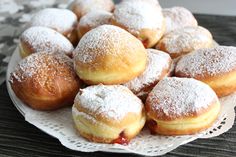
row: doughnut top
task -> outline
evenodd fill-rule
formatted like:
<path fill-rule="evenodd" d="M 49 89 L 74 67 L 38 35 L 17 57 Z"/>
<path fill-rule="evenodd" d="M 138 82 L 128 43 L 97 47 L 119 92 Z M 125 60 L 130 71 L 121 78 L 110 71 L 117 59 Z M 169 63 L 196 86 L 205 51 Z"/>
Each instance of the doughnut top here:
<path fill-rule="evenodd" d="M 114 85 L 108 86 L 102 85 L 98 85 L 96 86 L 91 86 L 81 90 L 78 94 L 75 99 L 75 102 L 78 102 L 80 106 L 81 107 L 89 112 L 87 114 L 95 116 L 101 116 L 108 119 L 118 120 L 122 120 L 128 113 L 135 113 L 140 114 L 142 111 L 143 105 L 140 99 L 135 96 L 129 89 L 123 86 L 119 85 Z"/>
<path fill-rule="evenodd" d="M 78 11 L 74 10 L 76 8 L 80 13 L 79 17 L 80 16 L 82 16 L 90 12 L 91 11 L 100 10 L 111 11 L 113 9 L 114 5 L 113 1 L 111 0 L 75 0 L 72 4 L 71 8 L 76 12 Z"/>
<path fill-rule="evenodd" d="M 162 44 L 164 44 L 167 51 L 170 55 L 175 54 L 181 54 L 187 52 L 191 52 L 192 50 L 196 50 L 196 49 L 209 47 L 210 44 L 212 44 L 212 36 L 210 32 L 206 29 L 200 26 L 196 27 L 192 27 L 188 26 L 190 27 L 186 27 L 174 30 L 169 33 L 165 35 L 159 43 Z"/>
<path fill-rule="evenodd" d="M 61 33 L 64 33 L 71 30 L 77 22 L 77 18 L 75 14 L 71 11 L 67 9 L 50 8 L 46 8 L 36 13 L 33 17 L 29 23 L 30 26 L 42 26 L 51 28 Z"/>
<path fill-rule="evenodd" d="M 124 26 L 131 32 L 135 33 L 141 30 L 142 29 L 161 29 L 163 25 L 163 17 L 161 9 L 159 5 L 153 5 L 153 4 L 143 0 L 137 0 L 133 1 L 122 1 L 122 3 L 118 4 L 116 7 L 114 11 L 114 17 L 113 17 L 116 22 Z"/>
<path fill-rule="evenodd" d="M 26 44 L 30 45 L 30 48 L 33 49 L 34 52 L 43 52 L 41 51 L 50 52 L 64 53 L 70 56 L 74 49 L 74 48 L 72 44 L 71 44 L 69 40 L 59 33 L 49 28 L 45 27 L 37 26 L 33 26 L 35 27 L 31 27 L 24 31 L 20 37 L 21 42 L 25 42 Z"/>
<path fill-rule="evenodd" d="M 166 33 L 167 33 L 173 30 L 184 27 L 189 26 L 196 26 L 198 25 L 197 21 L 193 15 L 190 11 L 183 7 L 174 7 L 170 8 L 166 8 L 162 10 L 163 14 L 164 18 L 165 16 L 166 26 Z"/>
<path fill-rule="evenodd" d="M 103 57 L 107 55 L 115 56 L 119 56 L 120 54 L 124 53 L 124 46 L 126 51 L 133 52 L 137 49 L 137 44 L 143 48 L 142 44 L 137 38 L 137 42 L 130 44 L 127 47 L 127 43 L 130 43 L 130 39 L 136 38 L 134 37 L 126 31 L 116 26 L 108 25 L 102 25 L 90 31 L 83 36 L 74 52 L 75 58 L 81 62 L 84 63 L 89 63 L 95 61 L 97 57 Z"/>
<path fill-rule="evenodd" d="M 109 24 L 110 22 L 111 16 L 112 18 L 112 13 L 102 10 L 96 10 L 92 11 L 85 15 L 80 19 L 79 26 L 82 26 L 87 27 L 85 26 L 92 28 L 94 28 L 101 25 L 105 24 Z"/>
<path fill-rule="evenodd" d="M 224 73 L 230 72 L 236 69 L 236 47 L 226 46 L 218 46 L 218 47 L 207 49 L 200 49 L 193 52 L 181 58 L 177 64 L 176 70 L 176 73 L 182 73 L 187 76 L 190 77 L 202 77 L 208 75 L 213 76 L 218 75 Z"/>
<path fill-rule="evenodd" d="M 148 55 L 148 61 L 146 69 L 143 74 L 130 81 L 129 82 L 124 84 L 127 87 L 132 91 L 135 93 L 140 92 L 145 86 L 149 86 L 154 83 L 158 81 L 163 74 L 163 71 L 168 69 L 170 68 L 171 60 L 170 56 L 167 53 L 153 49 L 147 49 Z M 168 71 L 166 73 L 167 76 Z"/>
<path fill-rule="evenodd" d="M 202 110 L 206 109 L 213 103 L 218 100 L 216 95 L 212 89 L 207 85 L 201 82 L 194 79 L 184 78 L 178 78 L 175 77 L 171 78 L 166 78 L 162 80 L 155 86 L 153 90 L 149 95 L 147 99 L 147 103 L 151 103 L 151 109 L 156 115 L 159 120 L 165 120 L 163 119 L 172 120 L 184 117 L 191 117 L 196 115 L 202 112 Z"/>
<path fill-rule="evenodd" d="M 38 80 L 42 86 L 43 86 L 51 81 L 54 82 L 55 77 L 58 77 L 63 78 L 69 81 L 70 81 L 71 76 L 75 76 L 75 73 L 73 69 L 73 63 L 71 59 L 67 56 L 63 54 L 59 53 L 56 53 L 50 54 L 46 52 L 42 52 L 38 53 L 35 53 L 21 60 L 15 69 L 11 74 L 11 78 L 10 80 L 12 83 L 15 79 L 18 82 L 23 82 L 29 78 L 34 78 L 34 80 Z"/>

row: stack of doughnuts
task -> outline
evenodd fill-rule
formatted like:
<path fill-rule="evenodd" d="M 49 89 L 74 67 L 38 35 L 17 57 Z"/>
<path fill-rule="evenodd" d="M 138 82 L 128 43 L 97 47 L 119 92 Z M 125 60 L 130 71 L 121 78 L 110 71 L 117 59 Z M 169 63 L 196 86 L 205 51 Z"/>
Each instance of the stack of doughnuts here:
<path fill-rule="evenodd" d="M 78 134 L 90 141 L 102 143 L 109 143 L 128 144 L 142 129 L 146 123 L 152 134 L 166 135 L 170 136 L 196 134 L 212 126 L 221 111 L 221 106 L 218 98 L 231 94 L 236 91 L 234 83 L 236 79 L 236 48 L 227 46 L 213 46 L 213 37 L 207 29 L 200 26 L 190 11 L 182 7 L 176 7 L 162 9 L 157 0 L 124 0 L 119 4 L 115 5 L 111 0 L 75 0 L 70 7 L 72 11 L 64 9 L 48 8 L 36 13 L 28 25 L 29 26 L 20 37 L 19 49 L 22 59 L 11 74 L 9 81 L 15 94 L 22 102 L 36 110 L 55 110 L 65 107 L 72 106 L 72 115 Z"/>

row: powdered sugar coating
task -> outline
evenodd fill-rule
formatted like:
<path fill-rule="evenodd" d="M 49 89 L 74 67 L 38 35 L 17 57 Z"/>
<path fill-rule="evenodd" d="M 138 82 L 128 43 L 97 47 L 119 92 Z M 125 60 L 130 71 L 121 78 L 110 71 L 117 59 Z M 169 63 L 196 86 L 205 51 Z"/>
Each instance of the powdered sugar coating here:
<path fill-rule="evenodd" d="M 119 43 L 130 43 L 129 39 L 133 36 L 124 30 L 118 27 L 110 25 L 102 25 L 90 31 L 83 36 L 74 52 L 75 58 L 77 60 L 78 60 L 83 63 L 89 63 L 95 61 L 98 56 L 105 56 L 109 54 L 110 55 L 116 57 L 123 53 L 123 49 L 120 46 L 122 45 Z M 128 51 L 129 48 L 131 53 L 133 51 L 136 49 L 133 45 L 137 46 L 135 45 L 137 44 L 128 44 L 130 45 L 125 47 Z"/>
<path fill-rule="evenodd" d="M 141 0 L 137 0 L 133 1 L 124 1 L 116 6 L 115 10 L 114 11 L 114 21 L 116 21 L 116 23 L 120 24 L 126 27 L 130 32 L 135 33 L 136 33 L 142 29 L 162 29 L 163 23 L 163 17 L 161 9 L 159 5 L 154 5 L 151 3 Z"/>
<path fill-rule="evenodd" d="M 74 26 L 77 22 L 77 18 L 75 14 L 71 11 L 67 9 L 50 8 L 46 8 L 36 13 L 33 17 L 29 23 L 30 26 L 42 26 L 51 28 L 61 33 L 70 32 L 73 28 Z"/>
<path fill-rule="evenodd" d="M 100 10 L 108 11 L 108 12 L 112 11 L 112 10 L 114 6 L 114 4 L 112 0 L 76 0 L 72 3 L 71 8 L 77 15 L 78 17 L 79 18 L 85 15 L 91 11 L 95 11 Z"/>
<path fill-rule="evenodd" d="M 169 33 L 162 38 L 157 47 L 158 48 L 162 47 L 164 46 L 167 52 L 171 55 L 182 55 L 201 48 L 207 48 L 211 46 L 213 41 L 211 33 L 206 29 L 200 26 L 196 27 L 186 27 L 178 29 L 175 30 Z"/>
<path fill-rule="evenodd" d="M 198 25 L 197 21 L 191 12 L 187 9 L 183 7 L 173 7 L 171 8 L 165 8 L 162 10 L 164 18 L 165 18 L 166 24 L 166 33 L 167 33 L 176 29 L 182 28 L 188 26 L 196 26 Z"/>
<path fill-rule="evenodd" d="M 158 114 L 157 116 L 160 120 L 164 117 L 168 117 L 168 119 L 176 119 L 179 117 L 190 117 L 197 114 L 203 110 L 208 108 L 211 104 L 218 100 L 216 95 L 214 91 L 207 85 L 201 82 L 194 79 L 186 78 L 179 78 L 174 77 L 170 78 L 166 78 L 160 81 L 154 88 L 152 92 L 148 95 L 147 101 L 151 106 L 151 110 Z"/>
<path fill-rule="evenodd" d="M 72 75 L 75 78 L 76 75 L 73 69 L 73 63 L 71 59 L 67 56 L 63 54 L 57 53 L 50 54 L 46 52 L 39 52 L 41 53 L 36 53 L 29 56 L 20 61 L 13 72 L 12 71 L 10 80 L 12 83 L 15 79 L 18 82 L 23 82 L 28 79 L 33 78 L 39 82 L 43 86 L 46 82 L 51 81 L 55 81 L 53 80 L 49 80 L 49 76 L 57 76 L 65 79 L 69 81 L 70 81 Z M 53 78 L 55 77 L 50 77 Z"/>
<path fill-rule="evenodd" d="M 53 52 L 59 53 L 63 53 L 69 55 L 73 52 L 74 48 L 72 44 L 71 44 L 69 40 L 59 33 L 49 28 L 38 26 L 33 26 L 35 27 L 31 27 L 24 31 L 20 37 L 20 41 L 29 45 L 33 52 L 35 53 L 44 51 L 50 53 L 55 53 Z"/>
<path fill-rule="evenodd" d="M 95 86 L 91 86 L 81 90 L 78 94 L 75 99 L 75 103 L 78 103 L 79 106 L 89 111 L 88 115 L 93 115 L 94 117 L 103 115 L 102 116 L 108 119 L 121 120 L 129 113 L 141 114 L 143 106 L 143 105 L 140 99 L 135 96 L 129 89 L 123 86 L 119 85 L 114 85 L 108 86 L 102 85 L 99 85 Z"/>
<path fill-rule="evenodd" d="M 211 76 L 220 75 L 224 73 L 230 72 L 236 69 L 236 47 L 226 46 L 218 46 L 218 47 L 207 49 L 200 49 L 193 52 L 181 58 L 178 62 L 176 68 L 176 73 L 182 73 L 187 76 L 192 77 L 198 77 L 198 76 L 202 77 L 206 76 L 206 74 Z"/>
<path fill-rule="evenodd" d="M 149 86 L 154 83 L 160 80 L 163 72 L 165 70 L 167 70 L 170 68 L 171 60 L 170 56 L 166 53 L 153 49 L 147 49 L 148 55 L 148 61 L 146 69 L 143 74 L 128 82 L 123 85 L 127 87 L 130 89 L 130 90 L 137 94 L 146 86 Z M 166 76 L 168 73 L 168 71 L 167 71 Z"/>
<path fill-rule="evenodd" d="M 111 16 L 112 18 L 112 13 L 102 10 L 95 10 L 93 11 L 92 11 L 87 14 L 81 18 L 79 23 L 78 25 L 83 27 L 87 27 L 94 28 L 101 25 L 105 24 L 109 24 L 110 22 Z"/>

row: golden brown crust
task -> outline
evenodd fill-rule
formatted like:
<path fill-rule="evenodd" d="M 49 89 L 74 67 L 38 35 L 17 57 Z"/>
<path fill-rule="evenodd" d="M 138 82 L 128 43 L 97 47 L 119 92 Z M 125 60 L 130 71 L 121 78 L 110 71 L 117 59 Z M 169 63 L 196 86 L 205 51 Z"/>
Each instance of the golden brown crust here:
<path fill-rule="evenodd" d="M 39 65 L 35 68 L 33 68 L 35 72 L 28 76 L 23 73 L 29 72 L 29 68 L 33 65 L 19 64 L 25 68 L 19 68 L 14 71 L 11 75 L 11 79 L 10 82 L 13 90 L 18 97 L 26 104 L 35 109 L 40 110 L 54 110 L 60 108 L 64 106 L 68 106 L 73 104 L 74 97 L 75 97 L 80 87 L 80 82 L 73 70 L 73 67 L 69 64 L 65 62 L 63 64 L 63 60 L 59 61 L 56 57 L 54 58 L 53 54 L 43 53 L 43 55 L 36 60 L 33 60 Z M 45 64 L 51 67 L 50 68 L 46 68 L 40 65 Z M 38 56 L 42 54 L 42 53 L 37 53 L 33 56 Z M 53 65 L 53 62 L 57 63 L 61 63 Z M 62 55 L 61 53 L 56 55 Z M 24 66 L 29 66 L 25 67 Z"/>

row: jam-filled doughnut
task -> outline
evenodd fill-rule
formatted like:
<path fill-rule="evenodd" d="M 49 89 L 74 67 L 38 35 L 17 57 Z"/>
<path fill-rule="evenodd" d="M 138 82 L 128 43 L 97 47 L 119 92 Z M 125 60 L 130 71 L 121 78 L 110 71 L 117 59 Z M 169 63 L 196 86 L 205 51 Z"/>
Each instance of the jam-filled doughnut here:
<path fill-rule="evenodd" d="M 121 85 L 97 85 L 95 86 L 91 86 L 81 90 L 76 97 L 72 110 L 73 120 L 74 118 L 75 125 L 80 135 L 91 141 L 102 143 L 113 143 L 126 144 L 140 132 L 144 125 L 146 120 L 143 105 L 140 99 L 133 94 L 129 89 Z"/>
<path fill-rule="evenodd" d="M 33 108 L 37 110 L 54 110 L 65 106 L 72 105 L 75 97 L 79 90 L 80 86 L 80 82 L 73 68 L 73 63 L 71 59 L 66 55 L 61 53 L 57 53 L 39 52 L 40 53 L 35 53 L 21 60 L 19 64 L 11 74 L 10 79 L 10 83 L 13 90 L 16 96 L 22 101 L 26 104 Z"/>
<path fill-rule="evenodd" d="M 196 27 L 186 27 L 178 29 L 175 30 L 165 35 L 159 42 L 156 48 L 158 49 L 166 52 L 169 53 L 172 58 L 176 58 L 186 54 L 192 51 L 202 48 L 206 48 L 213 47 L 213 39 L 211 33 L 206 29 L 200 26 Z"/>
<path fill-rule="evenodd" d="M 236 91 L 236 83 L 235 85 L 236 79 L 236 47 L 224 46 L 218 46 L 218 47 L 207 49 L 200 49 L 193 52 L 187 55 L 182 57 L 178 62 L 175 71 L 175 75 L 179 77 L 190 77 L 204 82 L 213 88 L 213 89 L 217 94 L 220 97 L 228 95 Z"/>
<path fill-rule="evenodd" d="M 74 0 L 70 6 L 70 9 L 76 14 L 78 19 L 79 19 L 91 11 L 103 10 L 105 11 L 112 12 L 114 8 L 114 2 L 111 0 Z"/>
<path fill-rule="evenodd" d="M 160 39 L 164 33 L 165 26 L 161 8 L 159 4 L 154 4 L 154 2 L 151 2 L 143 0 L 129 0 L 127 1 L 123 1 L 115 7 L 114 14 L 112 20 L 112 24 L 121 27 L 125 29 L 135 36 L 140 40 L 141 40 L 145 47 L 148 48 L 153 47 Z"/>
<path fill-rule="evenodd" d="M 66 37 L 75 45 L 78 43 L 78 37 L 76 31 L 77 22 L 77 18 L 75 14 L 71 11 L 67 9 L 50 8 L 46 8 L 46 9 L 41 10 L 34 15 L 28 24 L 29 27 L 34 26 L 39 26 L 48 27 L 55 30 L 60 33 L 64 35 Z"/>
<path fill-rule="evenodd" d="M 90 31 L 83 36 L 74 52 L 74 61 L 75 69 L 79 77 L 88 84 L 121 84 L 129 81 L 133 79 L 142 73 L 145 69 L 147 61 L 147 53 L 141 42 L 129 33 L 126 31 L 116 26 L 108 25 L 102 25 Z"/>
<path fill-rule="evenodd" d="M 95 10 L 90 12 L 81 18 L 78 24 L 78 29 L 77 27 L 79 37 L 81 38 L 82 36 L 92 29 L 93 29 L 101 25 L 108 24 L 110 24 L 110 21 L 112 17 L 112 13 L 102 10 Z"/>
<path fill-rule="evenodd" d="M 165 21 L 166 25 L 165 34 L 170 32 L 176 29 L 177 29 L 189 26 L 198 26 L 198 22 L 197 21 L 191 12 L 187 9 L 183 7 L 174 7 L 170 8 L 164 8 L 162 11 L 164 17 L 166 22 Z"/>
<path fill-rule="evenodd" d="M 34 26 L 29 28 L 22 33 L 20 37 L 20 41 L 19 45 L 20 53 L 22 57 L 23 58 L 31 54 L 45 51 L 49 53 L 63 53 L 69 56 L 72 56 L 72 51 L 73 53 L 74 48 L 70 41 L 65 37 L 59 33 L 52 29 L 45 27 L 38 26 Z"/>
<path fill-rule="evenodd" d="M 189 78 L 177 78 L 173 77 L 171 78 L 166 78 L 160 81 L 154 88 L 148 96 L 145 106 L 147 114 L 147 125 L 153 134 L 170 135 L 181 135 L 194 134 L 204 130 L 210 127 L 214 123 L 218 116 L 221 107 L 218 99 L 214 91 L 207 85 L 197 80 Z"/>
<path fill-rule="evenodd" d="M 128 87 L 131 91 L 143 100 L 145 100 L 147 96 L 147 95 L 158 82 L 165 77 L 169 75 L 170 69 L 171 71 L 172 60 L 168 54 L 164 52 L 153 49 L 147 49 L 148 55 L 148 61 L 147 66 L 145 70 L 141 75 L 130 81 L 124 84 L 124 86 Z"/>

